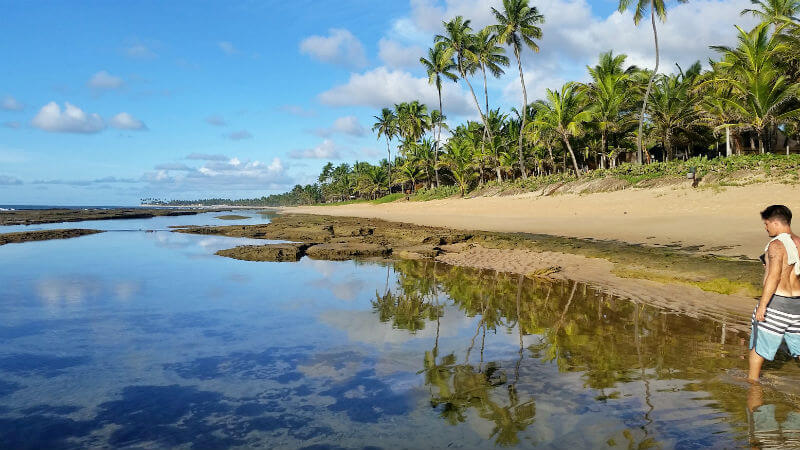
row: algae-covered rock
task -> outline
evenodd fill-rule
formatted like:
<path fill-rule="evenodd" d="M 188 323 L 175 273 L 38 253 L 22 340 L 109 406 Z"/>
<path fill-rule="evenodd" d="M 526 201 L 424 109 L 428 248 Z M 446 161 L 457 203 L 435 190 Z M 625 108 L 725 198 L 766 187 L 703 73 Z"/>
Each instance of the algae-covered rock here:
<path fill-rule="evenodd" d="M 20 243 L 32 241 L 39 241 L 57 239 L 67 239 L 92 234 L 101 233 L 104 231 L 89 229 L 55 229 L 51 230 L 43 230 L 19 232 L 7 233 L 0 234 L 0 245 L 12 243 Z"/>
<path fill-rule="evenodd" d="M 420 246 L 402 247 L 399 248 L 395 247 L 392 252 L 393 255 L 402 259 L 432 259 L 439 255 L 442 251 L 437 247 L 421 245 Z"/>
<path fill-rule="evenodd" d="M 241 246 L 216 252 L 217 255 L 228 257 L 235 259 L 251 261 L 273 261 L 277 262 L 290 261 L 298 261 L 305 253 L 310 244 L 300 243 L 281 243 L 279 244 L 255 245 Z"/>
<path fill-rule="evenodd" d="M 377 244 L 346 242 L 340 243 L 330 243 L 314 245 L 310 247 L 306 250 L 306 254 L 310 257 L 315 259 L 334 260 L 347 260 L 355 258 L 372 257 L 385 257 L 392 253 L 390 248 Z"/>

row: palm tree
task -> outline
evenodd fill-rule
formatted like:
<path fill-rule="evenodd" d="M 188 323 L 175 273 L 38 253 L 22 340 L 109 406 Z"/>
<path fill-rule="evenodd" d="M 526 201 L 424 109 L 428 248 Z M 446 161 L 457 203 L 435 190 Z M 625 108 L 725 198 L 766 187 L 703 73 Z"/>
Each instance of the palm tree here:
<path fill-rule="evenodd" d="M 442 78 L 450 79 L 455 82 L 459 78 L 451 72 L 456 68 L 453 58 L 454 50 L 443 44 L 437 43 L 434 47 L 428 49 L 428 58 L 420 58 L 420 61 L 426 69 L 428 76 L 428 83 L 436 85 L 439 101 L 439 114 L 440 118 L 444 117 L 442 105 L 442 97 L 441 93 L 442 83 Z M 436 139 L 437 147 L 435 155 L 438 163 L 438 157 L 441 134 L 441 122 L 440 124 Z M 438 169 L 434 169 L 437 188 L 440 184 L 438 172 Z"/>
<path fill-rule="evenodd" d="M 758 6 L 758 9 L 754 9 L 748 8 L 741 11 L 741 15 L 749 14 L 755 16 L 764 23 L 772 24 L 776 26 L 790 22 L 799 22 L 798 14 L 800 14 L 800 0 L 750 0 L 752 4 Z"/>
<path fill-rule="evenodd" d="M 597 66 L 587 68 L 593 81 L 587 85 L 589 96 L 593 104 L 593 111 L 595 122 L 600 131 L 601 137 L 600 145 L 601 151 L 601 167 L 604 167 L 605 158 L 608 153 L 608 131 L 616 130 L 624 118 L 624 111 L 629 98 L 630 76 L 636 69 L 635 65 L 623 68 L 627 56 L 623 54 L 614 56 L 612 50 L 600 55 L 599 62 Z"/>
<path fill-rule="evenodd" d="M 639 121 L 639 125 L 637 139 L 637 163 L 642 165 L 643 159 L 642 140 L 643 132 L 644 118 L 647 108 L 647 102 L 649 97 L 653 82 L 658 71 L 659 63 L 659 54 L 658 37 L 655 19 L 656 13 L 662 22 L 666 20 L 666 0 L 619 0 L 619 11 L 623 12 L 628 9 L 630 5 L 636 2 L 634 17 L 634 24 L 638 26 L 646 11 L 649 5 L 654 38 L 656 59 L 655 66 L 648 82 L 644 97 Z M 689 0 L 677 0 L 681 3 L 685 3 Z"/>
<path fill-rule="evenodd" d="M 592 111 L 586 107 L 585 94 L 579 89 L 577 83 L 569 82 L 562 86 L 559 92 L 548 89 L 545 102 L 540 100 L 535 122 L 544 129 L 551 130 L 560 136 L 571 157 L 577 176 L 581 174 L 569 138 L 580 134 L 582 123 L 592 120 Z"/>
<path fill-rule="evenodd" d="M 380 116 L 373 116 L 377 121 L 373 124 L 372 131 L 377 132 L 377 136 L 378 140 L 383 135 L 386 139 L 388 159 L 387 160 L 389 165 L 388 169 L 390 190 L 391 193 L 391 159 L 390 142 L 397 133 L 397 117 L 390 108 L 382 108 Z"/>
<path fill-rule="evenodd" d="M 674 158 L 674 149 L 672 143 L 673 136 L 679 130 L 688 131 L 690 126 L 694 125 L 698 119 L 694 90 L 694 83 L 700 73 L 701 68 L 700 63 L 698 61 L 685 72 L 678 65 L 679 73 L 670 75 L 659 75 L 651 95 L 650 117 L 656 131 L 661 138 L 665 150 L 667 162 Z"/>
<path fill-rule="evenodd" d="M 493 28 L 497 33 L 499 41 L 512 46 L 516 57 L 523 94 L 522 119 L 521 129 L 525 129 L 527 112 L 527 94 L 521 62 L 521 52 L 523 43 L 538 53 L 539 48 L 534 39 L 541 39 L 542 31 L 537 25 L 544 23 L 544 18 L 535 6 L 529 6 L 528 0 L 503 0 L 503 13 L 492 7 L 492 11 L 497 21 Z M 520 133 L 518 147 L 520 167 L 523 179 L 528 178 L 523 159 L 523 137 L 524 133 Z"/>
<path fill-rule="evenodd" d="M 473 62 L 475 58 L 472 52 L 472 47 L 474 40 L 472 33 L 471 34 L 470 20 L 466 20 L 461 16 L 457 16 L 449 22 L 443 22 L 445 34 L 441 35 L 436 35 L 434 39 L 436 43 L 440 43 L 453 51 L 455 56 L 456 66 L 461 77 L 467 84 L 471 93 L 477 109 L 485 126 L 486 126 L 486 118 L 467 75 L 474 73 L 478 66 Z"/>
<path fill-rule="evenodd" d="M 401 103 L 395 105 L 395 109 L 397 118 L 397 128 L 400 135 L 408 140 L 415 142 L 421 138 L 427 129 L 429 122 L 427 106 L 414 99 L 414 101 Z"/>
<path fill-rule="evenodd" d="M 448 168 L 455 181 L 459 186 L 462 198 L 465 194 L 466 188 L 475 176 L 473 161 L 472 147 L 466 139 L 458 138 L 452 138 L 446 146 L 446 151 L 442 156 L 439 164 Z"/>
<path fill-rule="evenodd" d="M 719 85 L 731 88 L 733 96 L 721 100 L 745 119 L 742 125 L 751 127 L 758 135 L 761 154 L 768 145 L 764 133 L 766 129 L 780 125 L 800 116 L 800 109 L 789 102 L 797 98 L 800 85 L 791 81 L 776 64 L 778 55 L 785 50 L 785 45 L 776 38 L 776 34 L 770 34 L 768 24 L 764 23 L 747 32 L 737 26 L 739 32 L 737 48 L 718 46 L 711 47 L 723 54 L 723 59 L 711 65 L 718 75 L 711 80 Z"/>
<path fill-rule="evenodd" d="M 504 74 L 502 67 L 509 65 L 509 59 L 505 54 L 505 49 L 497 44 L 497 37 L 492 31 L 490 27 L 486 27 L 473 36 L 472 53 L 473 62 L 481 68 L 484 84 L 485 110 L 488 114 L 489 109 L 488 88 L 487 78 L 486 74 L 487 70 L 496 78 Z"/>

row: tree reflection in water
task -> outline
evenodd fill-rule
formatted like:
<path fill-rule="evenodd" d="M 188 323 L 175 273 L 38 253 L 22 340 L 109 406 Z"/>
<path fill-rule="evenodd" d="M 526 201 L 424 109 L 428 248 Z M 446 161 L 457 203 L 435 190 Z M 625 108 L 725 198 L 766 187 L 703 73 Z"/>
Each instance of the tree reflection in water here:
<path fill-rule="evenodd" d="M 740 359 L 719 355 L 742 351 L 742 345 L 720 343 L 720 334 L 728 332 L 721 323 L 674 314 L 642 303 L 616 297 L 575 282 L 532 280 L 516 275 L 451 267 L 431 261 L 400 261 L 393 264 L 397 282 L 382 295 L 377 293 L 373 307 L 380 321 L 392 323 L 395 328 L 415 333 L 435 320 L 437 327 L 432 349 L 425 352 L 422 373 L 430 395 L 430 403 L 449 424 L 465 423 L 472 413 L 492 423 L 491 436 L 497 445 L 511 446 L 520 442 L 519 434 L 535 422 L 535 392 L 522 369 L 551 364 L 560 372 L 578 372 L 586 388 L 597 390 L 596 403 L 618 398 L 620 385 L 641 381 L 644 410 L 637 426 L 615 436 L 627 445 L 637 448 L 657 446 L 652 429 L 654 404 L 651 389 L 651 379 L 711 380 L 721 370 L 740 366 Z M 440 320 L 445 313 L 445 305 L 451 313 L 454 307 L 478 321 L 464 343 L 464 354 L 459 359 L 455 352 L 439 355 Z M 516 335 L 519 348 L 514 361 L 484 361 L 486 334 Z M 475 363 L 469 361 L 480 334 L 480 359 Z"/>

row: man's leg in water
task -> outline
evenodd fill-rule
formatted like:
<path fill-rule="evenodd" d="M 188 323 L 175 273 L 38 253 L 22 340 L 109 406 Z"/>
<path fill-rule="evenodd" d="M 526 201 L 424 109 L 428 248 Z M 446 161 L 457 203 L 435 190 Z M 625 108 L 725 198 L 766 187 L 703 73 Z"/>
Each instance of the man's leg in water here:
<path fill-rule="evenodd" d="M 749 368 L 748 379 L 749 381 L 758 382 L 760 377 L 761 368 L 765 359 L 757 353 L 754 348 L 750 349 L 749 358 Z"/>

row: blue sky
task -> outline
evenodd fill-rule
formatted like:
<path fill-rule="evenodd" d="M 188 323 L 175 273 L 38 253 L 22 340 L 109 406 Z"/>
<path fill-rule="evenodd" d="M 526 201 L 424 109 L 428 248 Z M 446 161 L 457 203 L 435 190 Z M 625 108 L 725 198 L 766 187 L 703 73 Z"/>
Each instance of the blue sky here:
<path fill-rule="evenodd" d="M 0 9 L 0 157 L 0 204 L 137 204 L 140 198 L 254 197 L 283 191 L 295 184 L 312 182 L 324 162 L 376 161 L 385 156 L 385 143 L 371 133 L 372 116 L 384 105 L 416 99 L 435 106 L 437 95 L 417 63 L 444 19 L 460 14 L 472 19 L 477 28 L 491 22 L 490 7 L 499 1 L 462 0 L 258 2 L 254 1 L 21 2 L 1 0 Z M 593 62 L 599 52 L 610 49 L 628 54 L 630 63 L 652 66 L 652 38 L 648 27 L 635 29 L 629 13 L 616 13 L 616 2 L 605 0 L 548 0 L 534 2 L 546 16 L 540 54 L 522 54 L 530 101 L 567 80 L 585 78 L 585 65 Z M 748 25 L 752 20 L 738 15 L 748 0 L 700 0 L 684 5 L 670 4 L 669 21 L 661 26 L 664 71 L 713 55 L 707 45 L 733 43 L 733 23 Z M 489 81 L 491 107 L 509 108 L 519 103 L 521 89 L 514 66 L 503 77 Z M 445 113 L 453 123 L 477 116 L 469 94 L 461 84 L 447 84 L 444 96 Z"/>

